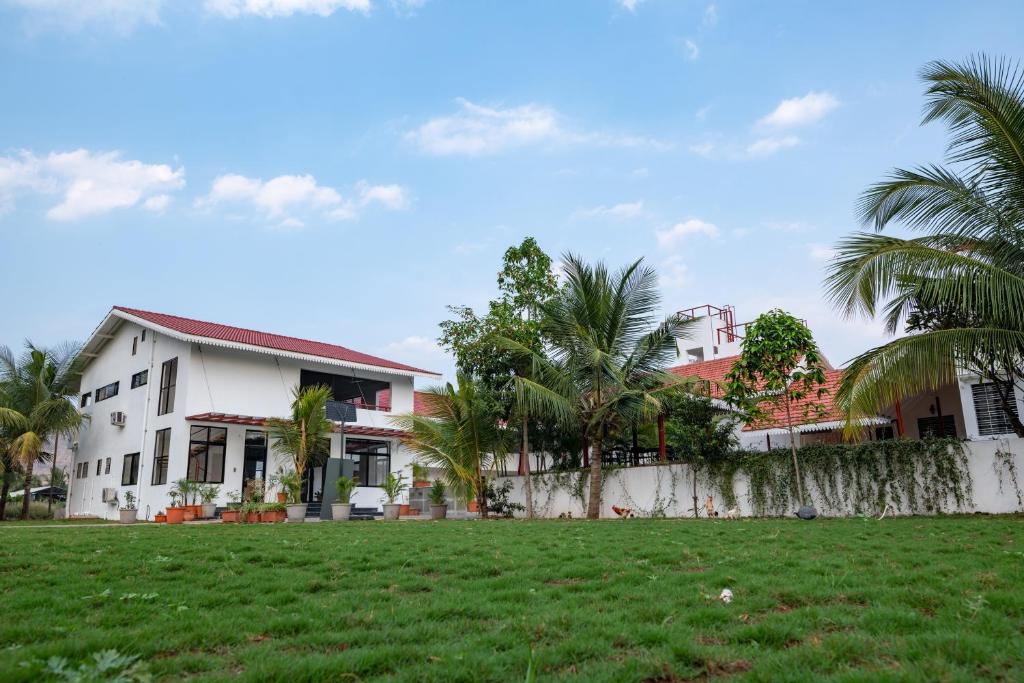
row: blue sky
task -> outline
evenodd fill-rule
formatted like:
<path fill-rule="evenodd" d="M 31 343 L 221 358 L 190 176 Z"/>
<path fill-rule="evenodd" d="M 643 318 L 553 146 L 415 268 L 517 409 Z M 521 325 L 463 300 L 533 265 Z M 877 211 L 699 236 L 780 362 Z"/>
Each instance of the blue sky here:
<path fill-rule="evenodd" d="M 532 234 L 554 258 L 568 250 L 617 265 L 642 256 L 660 271 L 666 311 L 707 303 L 736 305 L 742 320 L 779 305 L 808 320 L 827 355 L 836 365 L 883 339 L 877 323 L 839 320 L 821 297 L 822 269 L 837 238 L 857 227 L 852 210 L 859 192 L 894 166 L 941 161 L 945 131 L 919 125 L 923 90 L 915 74 L 928 59 L 959 59 L 979 50 L 1019 58 L 1024 7 L 1020 2 L 866 3 L 615 0 L 504 3 L 436 0 L 0 0 L 0 288 L 5 292 L 0 343 L 16 347 L 26 337 L 42 344 L 86 337 L 112 304 L 127 305 L 328 341 L 450 373 L 451 364 L 433 343 L 447 304 L 481 306 L 494 295 L 496 271 L 504 248 Z"/>

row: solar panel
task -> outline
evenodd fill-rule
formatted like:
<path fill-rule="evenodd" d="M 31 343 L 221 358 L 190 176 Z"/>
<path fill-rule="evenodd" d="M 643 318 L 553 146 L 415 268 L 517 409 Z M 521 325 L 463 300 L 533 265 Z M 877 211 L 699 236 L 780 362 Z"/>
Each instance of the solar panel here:
<path fill-rule="evenodd" d="M 329 420 L 348 423 L 356 421 L 356 411 L 355 406 L 350 403 L 333 400 L 329 400 L 326 404 L 326 416 Z"/>

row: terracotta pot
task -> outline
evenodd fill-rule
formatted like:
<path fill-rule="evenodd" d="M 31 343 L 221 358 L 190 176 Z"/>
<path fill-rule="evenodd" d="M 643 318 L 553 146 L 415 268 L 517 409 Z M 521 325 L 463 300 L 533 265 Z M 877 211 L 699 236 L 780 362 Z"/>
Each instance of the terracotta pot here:
<path fill-rule="evenodd" d="M 271 522 L 275 523 L 284 522 L 286 519 L 286 511 L 282 510 L 271 510 L 263 513 L 263 520 L 266 522 Z"/>
<path fill-rule="evenodd" d="M 411 513 L 411 508 L 409 504 L 401 504 L 399 512 L 400 516 L 409 516 Z"/>
<path fill-rule="evenodd" d="M 240 510 L 225 510 L 222 514 L 222 523 L 238 523 L 240 520 Z"/>
<path fill-rule="evenodd" d="M 185 516 L 185 509 L 181 508 L 167 507 L 166 520 L 168 524 L 182 524 Z"/>
<path fill-rule="evenodd" d="M 157 513 L 154 517 L 154 523 L 167 523 L 167 515 L 163 513 Z"/>
<path fill-rule="evenodd" d="M 479 507 L 477 502 L 475 499 L 468 502 L 468 512 L 479 512 Z"/>
<path fill-rule="evenodd" d="M 426 480 L 414 480 L 413 484 L 413 488 L 428 488 L 431 486 L 431 482 Z"/>
<path fill-rule="evenodd" d="M 192 512 L 194 519 L 201 519 L 203 516 L 203 506 L 200 504 L 195 504 L 187 506 Z"/>
<path fill-rule="evenodd" d="M 183 521 L 187 522 L 195 520 L 195 515 L 193 509 L 192 511 L 191 506 L 182 507 Z"/>
<path fill-rule="evenodd" d="M 279 503 L 286 503 L 288 502 L 286 493 L 277 493 L 276 496 L 276 501 Z"/>

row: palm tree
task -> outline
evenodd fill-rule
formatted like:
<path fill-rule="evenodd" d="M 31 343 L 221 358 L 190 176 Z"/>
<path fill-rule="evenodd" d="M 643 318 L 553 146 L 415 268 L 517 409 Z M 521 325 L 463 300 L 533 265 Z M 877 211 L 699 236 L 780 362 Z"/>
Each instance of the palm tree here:
<path fill-rule="evenodd" d="M 294 387 L 291 408 L 291 417 L 287 419 L 274 418 L 267 421 L 269 439 L 273 439 L 273 449 L 291 460 L 295 478 L 300 486 L 307 468 L 313 460 L 325 453 L 329 446 L 325 447 L 334 425 L 326 416 L 326 403 L 332 396 L 331 388 L 324 386 L 304 387 Z M 292 503 L 300 503 L 301 493 L 296 490 L 291 490 Z"/>
<path fill-rule="evenodd" d="M 76 390 L 80 369 L 76 346 L 70 345 L 53 349 L 43 349 L 26 342 L 26 350 L 19 359 L 6 347 L 0 347 L 0 383 L 4 397 L 0 412 L 0 426 L 6 433 L 11 460 L 20 463 L 24 471 L 24 497 L 22 503 L 22 519 L 28 516 L 34 465 L 41 457 L 43 444 L 48 437 L 62 435 L 70 439 L 84 420 L 71 400 L 78 394 Z"/>
<path fill-rule="evenodd" d="M 851 363 L 836 397 L 852 414 L 867 414 L 909 395 L 955 381 L 958 369 L 967 369 L 995 383 L 1003 395 L 1004 408 L 1017 434 L 1024 437 L 1024 425 L 1010 410 L 1013 386 L 1021 379 L 1024 354 L 1024 109 L 1024 75 L 1015 64 L 981 55 L 961 63 L 931 62 L 921 71 L 928 97 L 923 122 L 944 121 L 953 133 L 948 149 L 949 167 L 931 166 L 910 170 L 896 169 L 888 179 L 870 187 L 860 199 L 859 216 L 876 231 L 856 233 L 840 242 L 837 257 L 830 266 L 826 284 L 834 304 L 847 315 L 883 313 L 892 334 L 909 321 L 908 330 L 914 333 L 863 353 Z M 907 239 L 879 233 L 895 221 L 922 235 Z"/>
<path fill-rule="evenodd" d="M 613 274 L 601 263 L 591 267 L 574 254 L 564 256 L 565 284 L 555 297 L 540 304 L 540 324 L 544 338 L 548 340 L 548 350 L 543 356 L 507 338 L 504 343 L 532 361 L 530 374 L 516 378 L 517 390 L 532 412 L 555 420 L 568 429 L 579 429 L 585 442 L 591 444 L 588 518 L 600 517 L 602 443 L 612 427 L 624 423 L 650 421 L 662 411 L 661 393 L 681 380 L 663 369 L 678 353 L 676 341 L 692 323 L 673 314 L 658 324 L 654 315 L 659 305 L 656 273 L 639 260 Z"/>
<path fill-rule="evenodd" d="M 476 500 L 482 516 L 488 516 L 486 472 L 507 455 L 507 432 L 500 422 L 496 402 L 488 399 L 480 384 L 469 375 L 459 372 L 456 389 L 450 382 L 443 387 L 433 387 L 424 392 L 423 398 L 426 408 L 425 415 L 405 414 L 392 417 L 392 423 L 407 433 L 402 442 L 423 462 L 441 470 L 447 485 L 459 495 Z"/>

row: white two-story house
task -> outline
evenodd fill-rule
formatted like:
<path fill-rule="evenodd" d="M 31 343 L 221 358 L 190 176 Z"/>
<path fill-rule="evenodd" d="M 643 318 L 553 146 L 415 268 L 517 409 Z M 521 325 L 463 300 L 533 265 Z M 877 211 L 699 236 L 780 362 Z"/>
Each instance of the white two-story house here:
<path fill-rule="evenodd" d="M 81 353 L 85 362 L 81 382 L 81 410 L 90 417 L 80 433 L 70 474 L 69 515 L 115 518 L 127 491 L 134 492 L 140 518 L 149 519 L 167 507 L 173 482 L 182 478 L 219 485 L 218 507 L 226 505 L 232 492 L 243 492 L 249 479 L 268 479 L 287 462 L 269 444 L 265 427 L 267 418 L 288 416 L 295 386 L 330 385 L 334 399 L 355 406 L 355 421 L 336 424 L 329 452 L 360 483 L 352 501 L 356 507 L 378 508 L 383 501 L 379 486 L 388 472 L 407 472 L 413 456 L 400 444 L 401 433 L 391 426 L 389 415 L 414 411 L 414 378 L 438 378 L 438 374 L 330 344 L 122 307 L 114 307 L 88 339 Z M 333 487 L 324 477 L 341 470 L 325 462 L 311 468 L 304 486 L 303 501 L 328 503 Z"/>

